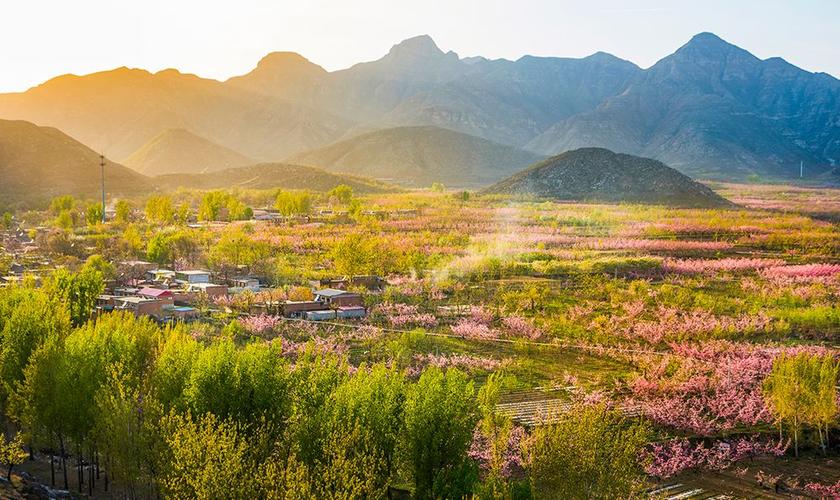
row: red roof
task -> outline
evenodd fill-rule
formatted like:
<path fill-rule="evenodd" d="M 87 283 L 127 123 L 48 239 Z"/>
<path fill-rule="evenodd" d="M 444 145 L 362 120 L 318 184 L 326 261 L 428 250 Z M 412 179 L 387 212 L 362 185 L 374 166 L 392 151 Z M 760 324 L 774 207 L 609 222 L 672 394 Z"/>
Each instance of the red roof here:
<path fill-rule="evenodd" d="M 169 290 L 160 289 L 148 287 L 141 289 L 138 293 L 138 295 L 149 297 L 153 297 L 155 298 L 172 296 L 172 292 Z"/>

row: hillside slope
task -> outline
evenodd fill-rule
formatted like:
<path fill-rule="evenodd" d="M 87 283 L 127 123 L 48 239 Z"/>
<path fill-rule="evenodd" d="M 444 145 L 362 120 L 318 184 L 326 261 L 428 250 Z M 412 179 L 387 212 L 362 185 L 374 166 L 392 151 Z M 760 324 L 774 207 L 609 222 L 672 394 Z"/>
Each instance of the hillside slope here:
<path fill-rule="evenodd" d="M 441 182 L 448 186 L 467 187 L 486 185 L 501 179 L 540 159 L 539 155 L 496 143 L 466 134 L 432 126 L 398 127 L 370 132 L 292 157 L 291 162 L 318 166 L 331 171 L 349 173 L 366 177 L 382 179 L 408 186 L 428 186 L 435 182 Z"/>
<path fill-rule="evenodd" d="M 705 186 L 656 160 L 617 153 L 601 148 L 582 148 L 549 158 L 486 189 L 484 193 L 523 195 L 564 200 L 611 202 L 629 202 L 687 207 L 724 207 L 733 205 Z"/>
<path fill-rule="evenodd" d="M 280 163 L 264 163 L 200 174 L 172 174 L 155 177 L 155 182 L 163 189 L 176 189 L 182 187 L 197 189 L 220 189 L 235 188 L 258 189 L 303 189 L 315 191 L 328 191 L 341 184 L 349 185 L 356 193 L 374 193 L 394 191 L 393 187 L 367 179 L 345 175 L 337 175 L 314 167 Z"/>
<path fill-rule="evenodd" d="M 0 196 L 7 200 L 44 200 L 57 195 L 69 194 L 87 196 L 98 196 L 100 192 L 100 157 L 98 153 L 55 128 L 41 127 L 25 121 L 0 120 Z M 106 161 L 106 193 L 123 194 L 143 192 L 152 188 L 149 178 L 111 161 Z"/>
<path fill-rule="evenodd" d="M 122 162 L 127 166 L 143 174 L 152 176 L 173 173 L 201 173 L 254 164 L 255 161 L 231 149 L 216 144 L 185 129 L 168 129 L 152 139 Z"/>

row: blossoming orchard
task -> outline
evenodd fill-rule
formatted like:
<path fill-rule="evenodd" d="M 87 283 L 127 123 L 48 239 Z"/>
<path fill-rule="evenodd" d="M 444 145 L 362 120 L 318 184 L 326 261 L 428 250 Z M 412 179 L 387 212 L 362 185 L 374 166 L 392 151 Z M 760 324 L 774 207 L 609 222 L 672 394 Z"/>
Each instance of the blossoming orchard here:
<path fill-rule="evenodd" d="M 29 267 L 0 291 L 0 391 L 6 432 L 0 462 L 53 488 L 95 496 L 203 498 L 382 498 L 408 494 L 418 498 L 600 498 L 692 495 L 840 497 L 839 375 L 840 369 L 840 208 L 835 190 L 813 190 L 809 205 L 783 187 L 726 184 L 714 187 L 739 206 L 719 209 L 677 209 L 646 205 L 566 203 L 431 191 L 333 195 L 236 190 L 227 195 L 244 207 L 273 207 L 276 200 L 304 199 L 306 213 L 220 222 L 190 221 L 206 194 L 188 191 L 146 199 L 128 199 L 124 218 L 55 228 L 63 208 L 16 212 L 6 233 L 32 232 L 32 244 L 4 239 L 3 276 L 23 261 Z M 184 218 L 156 216 L 159 207 L 183 207 Z M 155 305 L 167 315 L 143 312 Z"/>

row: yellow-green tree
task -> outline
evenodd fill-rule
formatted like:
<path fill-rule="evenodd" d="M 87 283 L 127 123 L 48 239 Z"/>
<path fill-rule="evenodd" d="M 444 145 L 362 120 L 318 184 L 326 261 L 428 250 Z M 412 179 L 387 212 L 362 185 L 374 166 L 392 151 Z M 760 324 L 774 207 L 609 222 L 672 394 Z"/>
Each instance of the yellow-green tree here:
<path fill-rule="evenodd" d="M 145 208 L 145 213 L 146 217 L 149 222 L 164 224 L 170 224 L 174 219 L 174 211 L 172 201 L 169 196 L 161 195 L 151 196 L 147 201 Z"/>
<path fill-rule="evenodd" d="M 581 406 L 569 412 L 557 415 L 557 422 L 535 428 L 525 447 L 533 498 L 595 499 L 630 498 L 638 496 L 644 487 L 645 474 L 638 459 L 643 448 L 649 440 L 649 429 L 645 424 L 627 421 L 618 411 L 601 406 Z"/>

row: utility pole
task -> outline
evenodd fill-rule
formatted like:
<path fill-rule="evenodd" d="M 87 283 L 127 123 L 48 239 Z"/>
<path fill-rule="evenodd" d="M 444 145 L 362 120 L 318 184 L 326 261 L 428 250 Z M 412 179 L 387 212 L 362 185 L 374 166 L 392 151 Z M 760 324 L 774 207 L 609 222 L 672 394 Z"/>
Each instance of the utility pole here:
<path fill-rule="evenodd" d="M 104 154 L 100 154 L 101 179 L 101 194 L 102 212 L 101 216 L 103 225 L 106 221 L 106 212 L 105 178 L 104 173 L 105 163 L 105 159 Z"/>

